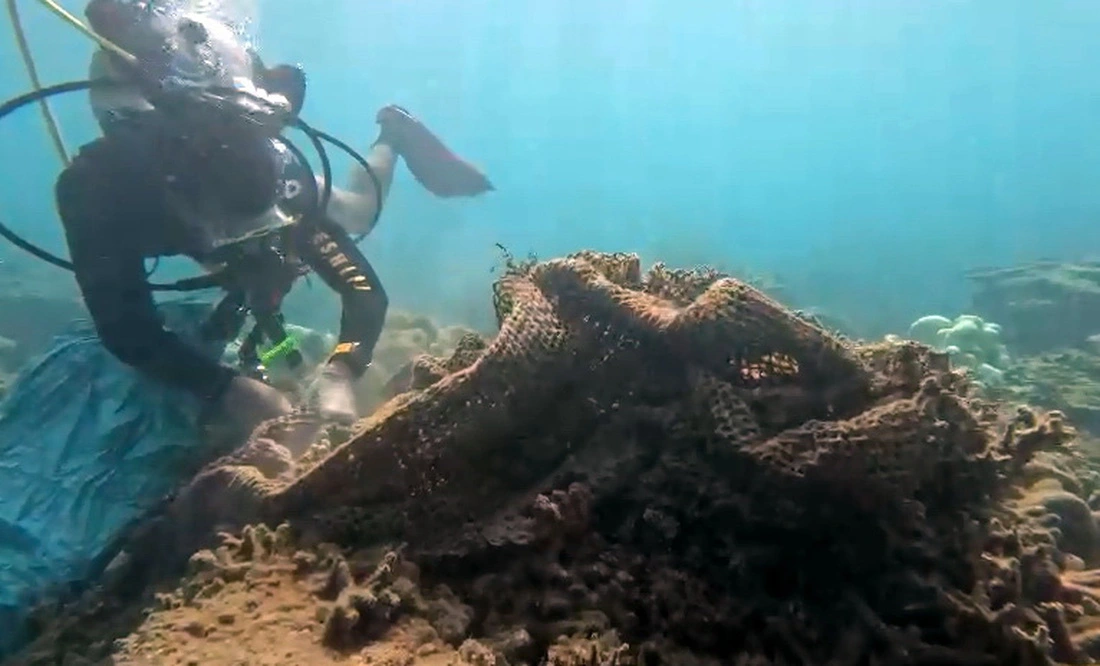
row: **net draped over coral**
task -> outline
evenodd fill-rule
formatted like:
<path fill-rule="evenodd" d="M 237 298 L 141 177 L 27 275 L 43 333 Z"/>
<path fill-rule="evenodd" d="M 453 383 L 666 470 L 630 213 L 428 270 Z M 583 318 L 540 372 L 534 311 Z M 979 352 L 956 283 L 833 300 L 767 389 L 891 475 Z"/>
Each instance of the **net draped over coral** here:
<path fill-rule="evenodd" d="M 468 335 L 450 358 L 420 357 L 389 383 L 393 397 L 334 449 L 298 458 L 277 442 L 303 415 L 263 425 L 244 448 L 206 468 L 129 546 L 135 570 L 145 571 L 169 549 L 184 559 L 221 529 L 288 522 L 300 543 L 332 542 L 350 550 L 391 543 L 429 580 L 447 586 L 470 610 L 472 631 L 487 637 L 521 626 L 544 645 L 589 626 L 577 619 L 599 615 L 642 659 L 646 650 L 674 664 L 684 652 L 725 663 L 1031 664 L 1081 659 L 1063 611 L 1082 600 L 1088 587 L 1046 584 L 1059 556 L 1051 541 L 1004 529 L 1006 497 L 1036 451 L 1062 448 L 1074 435 L 1059 416 L 1022 411 L 1007 421 L 993 407 L 968 396 L 964 377 L 950 370 L 946 357 L 912 343 L 864 345 L 835 337 L 743 282 L 708 271 L 642 270 L 637 256 L 584 252 L 562 259 L 513 265 L 493 288 L 501 330 L 490 342 Z M 375 634 L 365 629 L 370 613 L 341 614 L 340 647 L 356 646 Z"/>

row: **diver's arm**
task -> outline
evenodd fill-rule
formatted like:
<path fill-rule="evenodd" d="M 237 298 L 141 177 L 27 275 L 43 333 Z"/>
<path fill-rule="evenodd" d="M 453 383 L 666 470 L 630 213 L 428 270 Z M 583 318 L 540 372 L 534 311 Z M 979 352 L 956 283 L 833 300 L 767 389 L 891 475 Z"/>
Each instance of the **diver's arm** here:
<path fill-rule="evenodd" d="M 368 234 L 373 230 L 377 208 L 376 197 L 372 191 L 361 193 L 334 187 L 331 196 L 327 210 L 327 217 L 352 235 Z M 318 187 L 323 187 L 323 179 L 318 176 Z"/>
<path fill-rule="evenodd" d="M 379 206 L 383 204 L 391 186 L 396 155 L 395 151 L 388 145 L 383 143 L 376 143 L 365 159 L 377 181 L 377 186 L 369 173 L 360 165 L 353 166 L 348 189 L 333 187 L 331 198 L 326 212 L 328 217 L 351 234 L 368 234 L 372 231 L 378 217 Z M 323 187 L 323 177 L 317 176 L 318 188 Z M 379 203 L 379 194 L 383 200 Z"/>
<path fill-rule="evenodd" d="M 88 180 L 82 183 L 78 173 L 71 169 L 62 174 L 57 186 L 58 208 L 65 225 L 66 236 L 75 275 L 86 305 L 103 345 L 122 362 L 164 383 L 182 388 L 203 399 L 217 399 L 237 372 L 206 357 L 164 328 L 156 308 L 145 273 L 143 258 L 122 234 L 109 233 L 109 228 L 98 224 L 94 203 L 87 199 Z"/>
<path fill-rule="evenodd" d="M 77 280 L 101 341 L 108 351 L 122 362 L 163 383 L 184 389 L 204 400 L 217 400 L 236 372 L 206 357 L 182 341 L 179 337 L 165 329 L 158 314 L 145 277 L 144 266 L 140 257 L 88 257 L 85 252 L 82 261 L 75 263 Z"/>
<path fill-rule="evenodd" d="M 368 234 L 372 231 L 378 217 L 378 211 L 387 196 L 392 180 L 397 154 L 391 146 L 380 138 L 372 147 L 370 154 L 364 158 L 371 170 L 375 179 L 359 163 L 353 167 L 348 188 L 344 189 L 334 186 L 326 213 L 329 218 L 351 234 Z M 299 114 L 304 104 L 307 86 L 306 75 L 301 67 L 285 64 L 267 68 L 259 54 L 254 50 L 250 50 L 255 78 L 258 85 L 266 91 L 283 95 L 290 102 L 294 116 Z M 316 179 L 318 188 L 324 188 L 324 178 L 318 175 Z"/>

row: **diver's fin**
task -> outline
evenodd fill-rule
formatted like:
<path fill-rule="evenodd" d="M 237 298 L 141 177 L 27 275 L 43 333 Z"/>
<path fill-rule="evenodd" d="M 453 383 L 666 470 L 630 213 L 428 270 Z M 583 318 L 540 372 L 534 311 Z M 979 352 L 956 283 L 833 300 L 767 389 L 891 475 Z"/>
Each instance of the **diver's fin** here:
<path fill-rule="evenodd" d="M 392 140 L 397 151 L 403 158 L 413 176 L 429 191 L 439 197 L 475 196 L 495 189 L 483 172 L 454 153 L 436 136 L 406 110 L 398 106 L 390 105 L 380 110 L 376 121 L 382 126 L 383 140 Z"/>

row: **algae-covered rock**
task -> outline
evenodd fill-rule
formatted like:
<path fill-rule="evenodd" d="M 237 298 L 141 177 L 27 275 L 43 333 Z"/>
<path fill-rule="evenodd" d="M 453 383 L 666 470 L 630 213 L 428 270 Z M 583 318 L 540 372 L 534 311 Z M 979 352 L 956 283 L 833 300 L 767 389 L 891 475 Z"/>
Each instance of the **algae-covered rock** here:
<path fill-rule="evenodd" d="M 60 293 L 45 292 L 15 277 L 8 276 L 0 280 L 0 314 L 0 347 L 0 366 L 13 371 L 34 356 L 47 350 L 56 334 L 71 325 L 73 321 L 88 316 L 77 296 Z"/>
<path fill-rule="evenodd" d="M 1003 372 L 1004 381 L 998 396 L 1062 411 L 1068 415 L 1074 423 L 1095 433 L 1100 433 L 1100 355 L 1077 349 L 1065 349 L 1038 355 L 1019 358 Z"/>
<path fill-rule="evenodd" d="M 968 275 L 975 289 L 972 301 L 974 311 L 1005 325 L 1004 342 L 1020 353 L 1035 353 L 1082 345 L 1089 336 L 1100 332 L 1100 262 L 1062 263 L 1044 262 L 1010 268 L 972 271 Z"/>

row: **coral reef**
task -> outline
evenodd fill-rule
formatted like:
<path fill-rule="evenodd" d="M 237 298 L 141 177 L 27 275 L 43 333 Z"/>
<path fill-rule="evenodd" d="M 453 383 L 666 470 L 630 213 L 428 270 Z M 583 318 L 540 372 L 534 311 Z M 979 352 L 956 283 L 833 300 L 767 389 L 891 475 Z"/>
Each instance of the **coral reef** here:
<path fill-rule="evenodd" d="M 908 338 L 929 346 L 938 351 L 947 353 L 955 366 L 968 369 L 976 382 L 980 387 L 998 386 L 1003 383 L 1003 370 L 1011 361 L 1006 346 L 1001 343 L 1001 328 L 999 324 L 988 322 L 975 315 L 960 315 L 953 321 L 940 315 L 927 315 L 916 320 L 909 327 Z M 888 336 L 892 340 L 898 340 L 897 336 Z"/>
<path fill-rule="evenodd" d="M 82 598 L 42 608 L 38 640 L 14 661 L 26 664 L 113 657 L 116 663 L 337 663 L 351 655 L 360 663 L 597 666 L 640 664 L 956 664 L 1023 665 L 1083 663 L 1100 655 L 1096 527 L 1073 433 L 1061 414 L 1022 410 L 1008 415 L 968 394 L 969 385 L 942 355 L 913 342 L 860 345 L 837 339 L 739 280 L 657 266 L 643 274 L 636 256 L 587 253 L 512 268 L 493 289 L 501 330 L 491 342 L 465 335 L 450 359 L 417 359 L 390 388 L 397 394 L 351 432 L 298 459 L 282 442 L 301 422 L 288 418 L 259 428 L 243 449 L 211 465 L 126 540 L 118 562 Z"/>
<path fill-rule="evenodd" d="M 1100 332 L 1100 263 L 1088 262 L 1073 264 L 1045 262 L 1011 268 L 972 270 L 967 277 L 974 284 L 973 307 L 976 312 L 1005 326 L 1005 342 L 1016 352 L 1031 354 L 1084 344 L 1088 337 Z"/>
<path fill-rule="evenodd" d="M 1025 357 L 1019 357 L 1005 370 L 1003 383 L 991 395 L 1004 401 L 1015 401 L 1061 411 L 1067 414 L 1075 424 L 1093 433 L 1100 434 L 1100 357 L 1090 351 L 1078 349 L 1063 349 Z"/>

